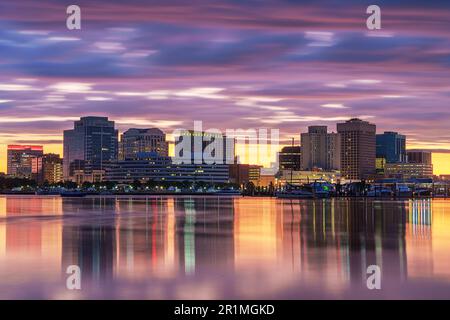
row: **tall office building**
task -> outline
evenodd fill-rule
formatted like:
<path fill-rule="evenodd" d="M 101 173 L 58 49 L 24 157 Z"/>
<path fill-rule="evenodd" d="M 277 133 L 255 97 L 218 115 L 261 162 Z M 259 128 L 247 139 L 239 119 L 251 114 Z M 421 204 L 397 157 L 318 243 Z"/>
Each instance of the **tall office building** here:
<path fill-rule="evenodd" d="M 42 171 L 42 164 L 43 146 L 29 145 L 8 145 L 7 150 L 7 174 L 16 177 L 32 179 L 36 179 Z"/>
<path fill-rule="evenodd" d="M 109 121 L 107 117 L 88 116 L 82 118 L 74 123 L 74 129 L 64 131 L 64 152 L 63 171 L 65 180 L 74 180 L 75 174 L 81 174 L 86 176 L 86 180 L 92 180 L 95 174 L 101 181 L 101 174 L 111 162 L 117 160 L 118 154 L 118 130 L 115 129 L 114 121 Z"/>
<path fill-rule="evenodd" d="M 327 126 L 310 126 L 308 129 L 308 133 L 302 133 L 301 136 L 301 170 L 311 170 L 319 168 L 325 171 L 336 170 L 340 170 L 340 138 L 338 133 L 327 133 Z"/>
<path fill-rule="evenodd" d="M 287 146 L 282 148 L 278 155 L 279 169 L 280 171 L 285 170 L 292 170 L 297 171 L 301 170 L 301 150 L 300 146 Z"/>
<path fill-rule="evenodd" d="M 415 163 L 428 164 L 432 165 L 432 151 L 426 150 L 408 150 L 407 153 L 407 158 L 409 163 Z"/>
<path fill-rule="evenodd" d="M 141 129 L 131 128 L 122 134 L 120 143 L 119 158 L 120 160 L 136 158 L 136 154 L 144 152 L 155 152 L 162 156 L 168 156 L 168 144 L 166 140 L 166 136 L 164 132 L 157 128 Z"/>
<path fill-rule="evenodd" d="M 45 154 L 42 158 L 43 173 L 42 178 L 42 182 L 46 181 L 51 184 L 63 181 L 63 159 L 57 154 L 53 154 Z"/>
<path fill-rule="evenodd" d="M 386 163 L 402 163 L 406 162 L 406 136 L 400 134 L 396 132 L 385 132 L 382 134 L 376 134 L 376 157 L 385 159 Z"/>
<path fill-rule="evenodd" d="M 376 125 L 370 123 L 359 119 L 351 119 L 343 123 L 337 123 L 337 130 L 340 135 L 341 145 L 341 172 L 343 177 L 347 179 L 353 179 L 358 180 L 367 178 L 375 173 L 376 145 Z"/>

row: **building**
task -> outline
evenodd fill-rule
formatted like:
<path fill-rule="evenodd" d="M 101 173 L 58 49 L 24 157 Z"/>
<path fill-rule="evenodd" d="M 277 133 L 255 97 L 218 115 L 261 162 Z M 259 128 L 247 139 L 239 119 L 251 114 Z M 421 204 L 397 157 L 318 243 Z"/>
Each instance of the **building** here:
<path fill-rule="evenodd" d="M 385 172 L 386 160 L 384 157 L 377 157 L 376 160 L 376 174 L 379 176 L 384 176 Z"/>
<path fill-rule="evenodd" d="M 433 168 L 432 164 L 420 163 L 386 163 L 385 170 L 385 176 L 388 178 L 406 179 L 417 178 L 433 178 Z"/>
<path fill-rule="evenodd" d="M 254 183 L 256 185 L 260 178 L 261 174 L 261 170 L 262 166 L 257 165 L 241 164 L 230 164 L 229 167 L 229 178 L 231 183 L 235 183 L 241 185 L 246 184 L 250 182 Z"/>
<path fill-rule="evenodd" d="M 42 180 L 47 182 L 51 184 L 56 183 L 63 181 L 63 161 L 61 157 L 57 154 L 53 154 L 46 154 L 42 157 L 43 163 L 43 175 Z"/>
<path fill-rule="evenodd" d="M 386 163 L 403 163 L 407 161 L 406 152 L 406 136 L 400 134 L 396 132 L 385 132 L 382 134 L 376 134 L 376 158 L 384 158 L 386 161 Z"/>
<path fill-rule="evenodd" d="M 34 179 L 38 179 L 42 171 L 42 164 L 43 146 L 37 145 L 8 145 L 7 150 L 7 173 L 9 176 L 21 178 Z"/>
<path fill-rule="evenodd" d="M 311 170 L 319 168 L 325 171 L 334 170 L 340 170 L 340 138 L 338 133 L 327 133 L 327 126 L 310 126 L 308 129 L 308 133 L 301 133 L 301 170 Z"/>
<path fill-rule="evenodd" d="M 108 181 L 113 181 L 121 183 L 130 183 L 137 180 L 144 182 L 149 180 L 156 181 L 179 182 L 205 182 L 213 184 L 216 183 L 225 183 L 229 182 L 229 169 L 227 164 L 181 164 L 173 163 L 170 157 L 161 156 L 156 153 L 144 153 L 139 155 L 134 159 L 120 160 L 113 163 L 107 167 L 104 179 Z"/>
<path fill-rule="evenodd" d="M 279 170 L 300 170 L 301 166 L 301 150 L 300 146 L 287 146 L 282 148 L 278 155 Z"/>
<path fill-rule="evenodd" d="M 279 180 L 281 184 L 286 184 L 286 183 L 298 185 L 301 184 L 310 183 L 316 181 L 326 181 L 332 183 L 336 183 L 341 180 L 341 175 L 339 171 L 298 171 L 284 170 L 280 172 Z"/>
<path fill-rule="evenodd" d="M 228 138 L 224 135 L 220 133 L 200 132 L 189 130 L 184 130 L 179 132 L 179 134 L 175 136 L 175 154 L 173 159 L 175 163 L 196 164 L 232 164 L 236 162 L 235 151 L 235 142 L 234 138 Z"/>
<path fill-rule="evenodd" d="M 115 129 L 114 121 L 109 121 L 107 117 L 100 117 L 91 116 L 83 117 L 74 123 L 74 129 L 64 131 L 64 156 L 63 169 L 64 179 L 74 181 L 74 174 L 76 170 L 78 174 L 81 172 L 85 175 L 84 181 L 93 181 L 102 180 L 102 176 L 98 177 L 98 172 L 103 172 L 107 166 L 118 158 L 118 130 Z"/>
<path fill-rule="evenodd" d="M 426 150 L 407 150 L 407 159 L 409 163 L 417 163 L 428 164 L 432 164 L 432 151 Z"/>
<path fill-rule="evenodd" d="M 376 126 L 368 122 L 357 119 L 351 119 L 343 123 L 337 123 L 337 130 L 340 135 L 341 147 L 341 171 L 342 177 L 351 180 L 357 180 L 366 179 L 375 174 L 376 150 Z"/>
<path fill-rule="evenodd" d="M 164 132 L 157 128 L 141 129 L 131 128 L 123 133 L 121 136 L 121 140 L 119 146 L 119 160 L 129 159 L 134 159 L 137 153 L 146 152 L 156 152 L 162 156 L 168 156 L 168 143 L 166 140 L 166 136 Z"/>

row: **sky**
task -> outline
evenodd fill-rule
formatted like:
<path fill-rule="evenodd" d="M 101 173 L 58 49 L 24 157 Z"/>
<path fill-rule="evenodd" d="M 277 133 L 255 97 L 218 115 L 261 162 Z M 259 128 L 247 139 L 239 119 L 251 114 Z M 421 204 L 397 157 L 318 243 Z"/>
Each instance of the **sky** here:
<path fill-rule="evenodd" d="M 73 121 L 82 116 L 93 115 L 106 116 L 115 121 L 120 131 L 133 127 L 158 127 L 169 133 L 178 128 L 192 128 L 194 121 L 203 121 L 203 128 L 233 129 L 266 128 L 279 130 L 282 145 L 294 137 L 298 144 L 300 132 L 306 131 L 308 125 L 328 125 L 331 132 L 336 130 L 336 123 L 356 116 L 376 124 L 378 132 L 397 131 L 407 135 L 408 148 L 435 149 L 435 174 L 450 173 L 450 31 L 450 1 L 411 1 L 396 0 L 382 1 L 346 0 L 310 1 L 279 0 L 227 1 L 201 0 L 120 1 L 78 0 L 71 2 L 52 0 L 1 0 L 0 5 L 0 171 L 6 171 L 6 144 L 43 144 L 46 152 L 62 152 L 62 131 L 73 127 Z M 369 31 L 366 26 L 366 7 L 375 3 L 381 7 L 382 30 Z M 81 7 L 82 30 L 67 30 L 66 25 L 66 8 L 71 3 Z"/>

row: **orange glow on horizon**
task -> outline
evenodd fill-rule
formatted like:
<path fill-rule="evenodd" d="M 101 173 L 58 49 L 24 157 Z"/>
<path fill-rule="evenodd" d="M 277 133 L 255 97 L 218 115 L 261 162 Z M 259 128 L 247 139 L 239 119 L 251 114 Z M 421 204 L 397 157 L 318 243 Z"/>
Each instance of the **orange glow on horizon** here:
<path fill-rule="evenodd" d="M 437 175 L 446 174 L 450 174 L 450 153 L 434 153 L 432 158 L 434 167 L 434 174 Z M 7 149 L 8 143 L 4 142 L 0 144 L 0 172 L 6 172 Z M 63 156 L 63 144 L 43 144 L 44 148 L 44 153 L 55 153 Z M 246 163 L 246 160 L 249 159 L 248 153 L 252 148 L 240 146 L 236 146 L 236 154 L 240 157 L 241 163 Z M 273 155 L 265 161 L 259 158 L 257 163 L 250 163 L 252 164 L 261 165 L 265 167 L 270 167 L 271 163 L 275 161 L 276 157 L 276 154 Z M 172 143 L 169 143 L 169 155 L 173 157 L 174 151 L 174 147 Z M 280 145 L 279 150 L 284 146 Z M 38 144 L 38 141 L 35 142 Z"/>

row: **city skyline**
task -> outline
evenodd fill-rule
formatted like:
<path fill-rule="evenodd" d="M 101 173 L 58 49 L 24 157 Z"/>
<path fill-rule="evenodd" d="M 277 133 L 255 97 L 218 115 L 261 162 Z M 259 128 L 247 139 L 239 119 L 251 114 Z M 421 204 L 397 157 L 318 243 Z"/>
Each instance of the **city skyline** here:
<path fill-rule="evenodd" d="M 165 138 L 161 141 L 166 144 L 166 149 L 161 152 L 156 152 L 161 155 L 164 156 L 174 157 L 174 150 L 177 138 L 171 137 L 175 140 L 170 139 L 166 139 L 167 133 L 162 130 L 158 128 L 127 128 L 124 132 L 120 132 L 116 131 L 117 148 L 120 149 L 124 147 L 124 136 L 132 132 L 139 132 L 142 134 L 150 132 L 156 133 Z M 278 169 L 279 164 L 278 154 L 283 153 L 283 149 L 285 149 L 285 147 L 289 148 L 298 146 L 302 149 L 306 147 L 310 148 L 309 144 L 312 142 L 308 142 L 306 146 L 301 142 L 303 138 L 318 130 L 323 134 L 330 139 L 331 137 L 340 141 L 339 134 L 334 131 L 328 133 L 327 126 L 317 126 L 313 125 L 308 127 L 306 132 L 300 132 L 299 135 L 300 138 L 298 142 L 291 140 L 291 144 L 287 144 L 279 145 L 279 147 L 275 157 L 275 162 L 270 162 L 270 167 L 266 168 Z M 58 155 L 62 157 L 64 153 L 64 150 L 61 154 L 57 153 L 53 153 L 52 151 L 44 150 L 44 146 L 39 144 L 18 144 L 14 145 L 8 144 L 7 147 L 8 152 L 12 150 L 27 148 L 33 150 L 37 148 L 46 155 Z M 240 154 L 238 153 L 234 154 L 239 157 L 242 156 L 244 160 L 249 160 L 248 155 L 254 148 L 251 143 L 248 139 L 250 137 L 245 137 L 245 145 L 233 143 L 235 145 L 236 149 L 242 152 L 244 152 Z M 114 120 L 101 116 L 84 116 L 73 122 L 73 124 L 76 128 L 78 122 L 80 124 L 86 121 L 93 121 L 92 125 L 99 121 L 101 122 L 110 123 L 114 126 Z M 405 157 L 401 162 L 407 162 L 406 152 L 415 151 L 421 151 L 421 150 L 430 152 L 430 160 L 432 164 L 434 160 L 435 162 L 434 151 L 427 149 L 417 149 L 412 148 L 408 149 L 405 149 Z M 336 129 L 340 125 L 354 121 L 361 121 L 364 123 L 365 121 L 356 118 L 352 118 L 340 123 L 336 123 Z M 375 133 L 378 141 L 378 137 L 388 134 L 400 134 L 396 132 L 387 131 L 382 134 L 376 131 L 373 136 L 375 139 Z M 123 156 L 120 155 L 120 151 L 116 149 L 116 156 L 114 157 L 115 161 L 123 159 Z M 260 165 L 264 167 L 261 163 L 245 162 L 245 161 L 241 164 L 256 165 Z M 306 164 L 303 164 L 303 170 L 311 169 L 311 167 Z M 71 147 L 76 144 L 73 140 L 72 142 L 67 144 L 67 147 L 73 148 Z M 73 129 L 68 129 L 63 131 L 64 135 L 69 132 L 73 132 Z M 377 150 L 376 157 L 385 157 L 385 155 L 379 155 Z M 442 173 L 434 171 L 434 175 L 438 176 Z M 323 150 L 320 152 L 329 152 L 329 147 L 325 147 L 328 151 Z M 369 124 L 376 129 L 376 124 L 366 123 Z M 336 161 L 334 158 L 332 159 L 328 159 L 328 161 Z M 334 170 L 340 170 L 337 165 Z M 341 149 L 339 141 L 338 151 Z M 403 136 L 405 141 L 407 141 L 407 137 Z M 155 144 L 149 140 L 147 143 Z M 338 153 L 338 158 L 341 157 L 339 151 Z M 147 148 L 141 144 L 141 148 Z M 139 152 L 139 150 L 135 150 L 134 153 Z M 2 173 L 7 173 L 9 174 L 8 170 Z M 148 150 L 143 153 L 151 151 L 152 150 Z M 254 158 L 251 159 L 259 159 L 258 157 Z M 131 141 L 133 145 L 136 143 Z M 6 163 L 10 160 L 6 159 Z M 64 166 L 68 166 L 67 162 Z M 154 135 L 153 139 L 157 138 Z M 64 144 L 61 147 L 64 149 Z M 89 154 L 93 153 L 90 150 Z M 195 131 L 190 130 L 191 133 Z M 374 141 L 374 148 L 375 146 L 375 140 Z M 162 139 L 160 137 L 156 139 Z M 305 156 L 302 152 L 303 155 L 302 158 Z M 377 143 L 377 149 L 378 147 L 378 142 Z M 117 138 L 120 136 L 120 139 Z M 319 146 L 313 147 L 315 148 Z M 335 147 L 331 147 L 332 149 Z M 83 154 L 83 152 L 79 155 Z M 317 157 L 317 155 L 313 157 Z M 6 169 L 8 169 L 8 165 Z M 328 167 L 324 167 L 325 169 Z M 375 151 L 374 154 L 375 157 Z"/>
<path fill-rule="evenodd" d="M 300 132 L 306 132 L 309 125 L 329 125 L 355 117 L 377 124 L 377 132 L 396 131 L 408 137 L 407 148 L 442 150 L 434 156 L 436 174 L 450 173 L 450 136 L 448 131 L 450 96 L 449 64 L 450 40 L 448 33 L 450 4 L 443 1 L 428 3 L 409 1 L 408 8 L 400 6 L 402 1 L 379 1 L 383 16 L 382 30 L 368 31 L 365 25 L 365 6 L 358 1 L 347 1 L 345 6 L 336 6 L 335 1 L 322 1 L 319 5 L 307 0 L 301 3 L 268 1 L 264 3 L 224 1 L 214 2 L 202 1 L 194 8 L 180 1 L 170 5 L 154 0 L 152 6 L 141 7 L 141 1 L 122 2 L 76 1 L 82 10 L 82 30 L 70 31 L 65 28 L 65 2 L 46 0 L 37 4 L 30 1 L 13 2 L 0 4 L 0 101 L 0 172 L 6 172 L 6 144 L 43 144 L 46 152 L 62 153 L 62 131 L 81 115 L 107 116 L 115 121 L 121 133 L 131 127 L 157 127 L 169 132 L 178 127 L 190 127 L 194 120 L 202 120 L 207 128 L 279 128 L 283 144 L 288 146 L 291 136 L 298 141 Z"/>
<path fill-rule="evenodd" d="M 115 122 L 107 117 L 85 116 L 73 122 L 73 129 L 64 130 L 64 161 L 58 154 L 44 153 L 43 145 L 8 145 L 7 174 L 13 176 L 33 177 L 43 183 L 42 166 L 46 162 L 41 160 L 49 155 L 48 169 L 53 178 L 64 166 L 64 181 L 102 181 L 105 172 L 114 167 L 120 171 L 129 165 L 128 169 L 120 173 L 130 179 L 131 172 L 140 179 L 146 179 L 149 166 L 172 163 L 194 165 L 191 169 L 196 170 L 195 164 L 204 165 L 213 164 L 208 170 L 223 170 L 213 165 L 239 164 L 261 167 L 257 162 L 240 161 L 235 149 L 245 150 L 247 154 L 255 150 L 251 138 L 241 131 L 246 136 L 237 138 L 241 144 L 237 149 L 236 136 L 227 136 L 219 132 L 185 130 L 177 133 L 172 150 L 169 150 L 165 132 L 157 128 L 138 129 L 130 128 L 120 135 L 115 126 Z M 336 124 L 337 133 L 329 133 L 327 126 L 308 126 L 308 132 L 300 134 L 300 145 L 291 140 L 291 146 L 278 146 L 276 160 L 271 163 L 272 177 L 277 172 L 282 175 L 287 174 L 282 170 L 317 171 L 334 176 L 339 171 L 345 179 L 362 179 L 378 177 L 433 177 L 433 166 L 432 151 L 424 149 L 405 149 L 407 137 L 391 130 L 377 135 L 376 124 L 354 118 Z M 211 150 L 211 136 L 225 140 Z M 26 173 L 16 175 L 17 169 Z M 197 143 L 194 137 L 200 137 Z M 54 165 L 60 164 L 61 168 Z"/>

